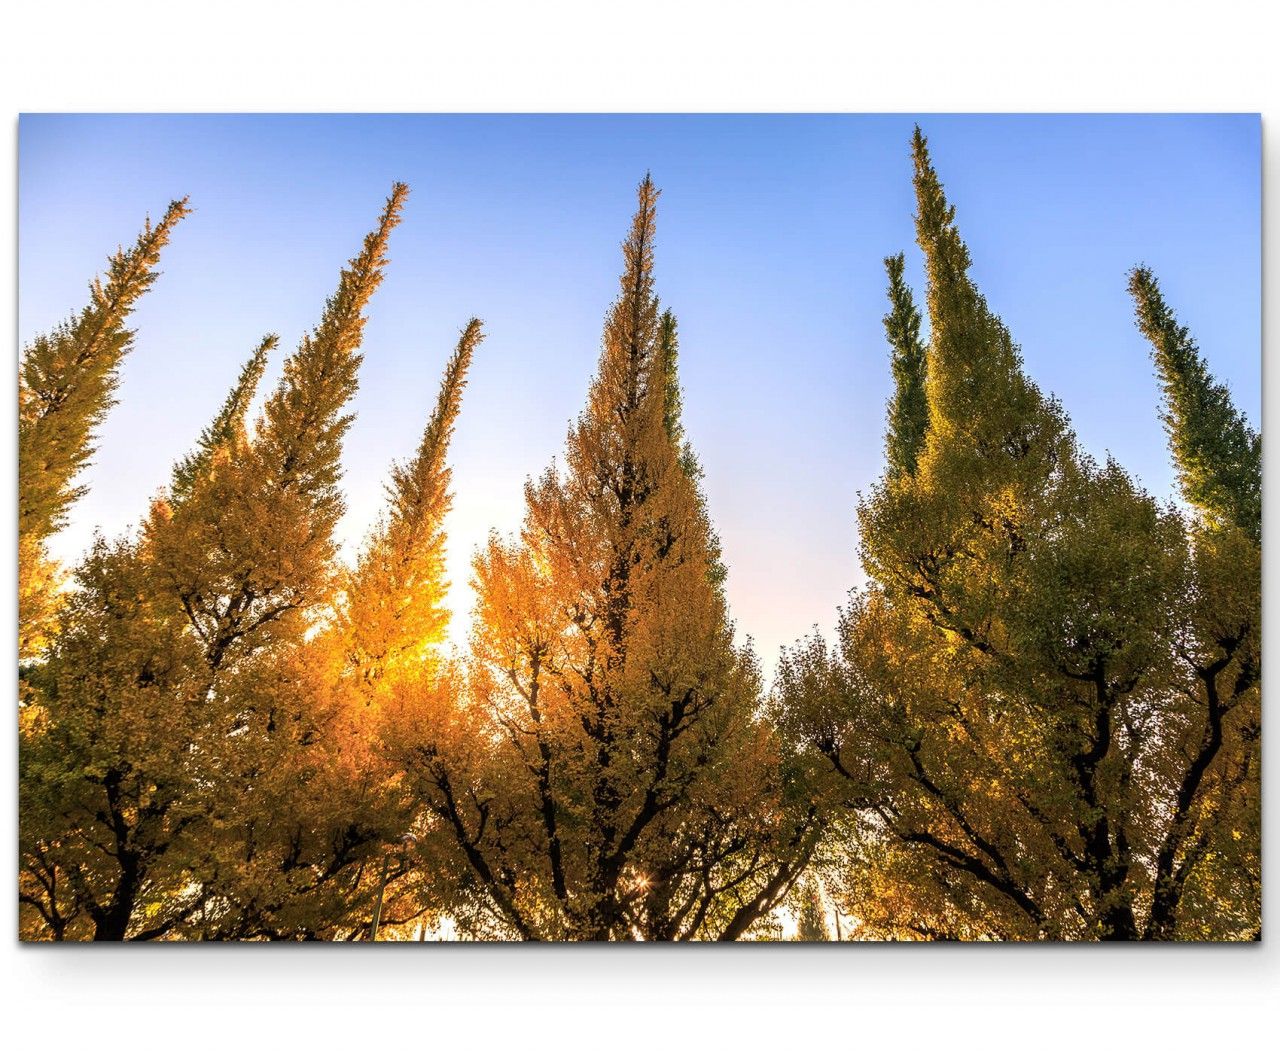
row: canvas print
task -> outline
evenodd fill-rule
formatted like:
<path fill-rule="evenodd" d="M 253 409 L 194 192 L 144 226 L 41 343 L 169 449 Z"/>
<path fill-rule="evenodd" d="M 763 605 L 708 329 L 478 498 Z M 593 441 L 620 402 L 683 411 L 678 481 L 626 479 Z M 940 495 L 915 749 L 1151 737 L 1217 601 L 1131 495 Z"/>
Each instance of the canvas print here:
<path fill-rule="evenodd" d="M 18 502 L 19 938 L 24 941 L 1247 941 L 1261 938 L 1261 649 L 1260 120 L 1254 115 L 341 115 L 43 115 L 20 120 Z"/>

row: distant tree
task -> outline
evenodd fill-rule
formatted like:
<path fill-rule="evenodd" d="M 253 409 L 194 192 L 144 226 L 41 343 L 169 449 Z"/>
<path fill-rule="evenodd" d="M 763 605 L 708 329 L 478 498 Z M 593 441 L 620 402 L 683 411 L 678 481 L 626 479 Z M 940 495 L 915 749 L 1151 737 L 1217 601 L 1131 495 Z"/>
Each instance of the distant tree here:
<path fill-rule="evenodd" d="M 795 940 L 802 942 L 829 942 L 832 938 L 827 925 L 825 911 L 820 891 L 816 883 L 811 881 L 798 886 L 796 899 L 798 903 L 797 928 Z"/>

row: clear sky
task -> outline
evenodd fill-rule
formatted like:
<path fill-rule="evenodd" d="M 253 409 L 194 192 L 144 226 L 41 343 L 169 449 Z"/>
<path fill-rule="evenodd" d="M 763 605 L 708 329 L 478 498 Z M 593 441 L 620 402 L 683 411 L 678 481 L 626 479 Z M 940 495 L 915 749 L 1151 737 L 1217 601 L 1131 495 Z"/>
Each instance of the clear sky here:
<path fill-rule="evenodd" d="M 771 669 L 780 648 L 817 625 L 828 629 L 849 588 L 859 583 L 854 512 L 857 495 L 880 475 L 889 369 L 883 331 L 885 254 L 908 250 L 908 276 L 922 294 L 920 256 L 914 245 L 908 137 L 919 119 L 971 250 L 978 282 L 1021 346 L 1029 374 L 1064 402 L 1084 446 L 1098 457 L 1110 452 L 1160 498 L 1175 493 L 1147 348 L 1134 327 L 1125 272 L 1145 261 L 1252 423 L 1261 421 L 1260 122 L 1256 116 L 641 116 L 31 116 L 19 121 L 19 338 L 22 345 L 85 303 L 87 281 L 172 198 L 188 194 L 196 211 L 179 226 L 161 264 L 164 273 L 133 317 L 139 335 L 71 524 L 53 543 L 54 555 L 73 561 L 98 528 L 111 536 L 131 526 L 219 405 L 243 362 L 266 331 L 283 338 L 263 390 L 319 311 L 396 179 L 412 186 L 403 224 L 392 235 L 390 272 L 371 305 L 362 378 L 344 458 L 349 509 L 340 531 L 349 556 L 378 514 L 389 463 L 413 452 L 457 333 L 473 313 L 487 322 L 452 450 L 456 499 L 448 529 L 456 638 L 469 626 L 469 558 L 491 529 L 516 530 L 523 512 L 522 483 L 559 455 L 596 365 L 603 314 L 614 295 L 636 184 L 649 169 L 659 186 L 657 292 L 680 319 L 686 428 L 703 462 L 710 507 L 725 549 L 733 615 Z"/>

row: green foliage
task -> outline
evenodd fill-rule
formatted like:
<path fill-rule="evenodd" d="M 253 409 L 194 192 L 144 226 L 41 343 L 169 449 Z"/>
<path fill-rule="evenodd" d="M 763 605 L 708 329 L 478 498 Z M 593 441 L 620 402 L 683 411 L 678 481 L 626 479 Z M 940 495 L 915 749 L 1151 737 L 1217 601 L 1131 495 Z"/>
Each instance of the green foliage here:
<path fill-rule="evenodd" d="M 826 942 L 832 939 L 826 920 L 824 907 L 820 891 L 816 883 L 809 881 L 798 887 L 796 898 L 798 902 L 796 941 L 805 942 Z"/>
<path fill-rule="evenodd" d="M 1249 936 L 1257 927 L 1256 754 L 1260 671 L 1258 547 L 1243 531 L 1196 532 L 1174 511 L 1157 505 L 1114 461 L 1100 467 L 1079 452 L 1063 411 L 1025 376 L 1016 346 L 969 276 L 970 259 L 919 131 L 913 142 L 919 243 L 925 254 L 930 332 L 925 383 L 929 427 L 913 476 L 891 458 L 885 478 L 858 506 L 861 551 L 871 582 L 842 617 L 836 650 L 812 639 L 787 656 L 778 682 L 778 725 L 810 759 L 812 785 L 836 820 L 834 854 L 849 870 L 838 885 L 864 936 L 978 939 L 1110 939 Z"/>
<path fill-rule="evenodd" d="M 914 475 L 928 427 L 928 405 L 925 386 L 927 349 L 920 336 L 921 319 L 903 275 L 905 257 L 902 253 L 884 260 L 889 279 L 888 295 L 892 309 L 884 318 L 884 326 L 891 349 L 891 366 L 895 387 L 888 413 L 888 429 L 886 437 L 886 453 L 889 475 Z"/>
<path fill-rule="evenodd" d="M 1261 436 L 1253 430 L 1233 404 L 1227 387 L 1214 380 L 1187 327 L 1180 325 L 1164 299 L 1156 279 L 1150 270 L 1142 266 L 1129 273 L 1129 290 L 1134 299 L 1138 326 L 1150 343 L 1164 395 L 1162 414 L 1184 498 L 1213 524 L 1237 526 L 1259 544 L 1261 539 Z"/>
<path fill-rule="evenodd" d="M 679 343 L 677 322 L 674 314 L 668 308 L 660 317 L 659 355 L 666 378 L 666 390 L 664 408 L 664 425 L 669 440 L 678 453 L 678 462 L 688 478 L 696 486 L 703 513 L 707 514 L 705 494 L 701 485 L 705 474 L 695 450 L 685 434 L 683 422 L 683 394 L 678 371 Z M 719 538 L 712 529 L 708 540 L 714 555 L 708 573 L 713 584 L 722 588 L 728 576 L 728 569 L 723 560 Z"/>

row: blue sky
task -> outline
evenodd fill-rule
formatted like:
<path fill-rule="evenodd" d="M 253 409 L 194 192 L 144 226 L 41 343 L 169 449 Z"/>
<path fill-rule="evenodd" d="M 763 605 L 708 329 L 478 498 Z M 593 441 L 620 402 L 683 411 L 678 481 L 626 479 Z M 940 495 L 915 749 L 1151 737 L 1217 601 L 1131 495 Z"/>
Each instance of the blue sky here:
<path fill-rule="evenodd" d="M 1260 421 L 1260 122 L 1256 116 L 23 116 L 19 131 L 19 343 L 77 310 L 110 251 L 182 194 L 196 207 L 164 254 L 162 276 L 133 317 L 139 335 L 73 520 L 52 548 L 72 561 L 99 528 L 110 536 L 130 527 L 217 408 L 243 361 L 266 331 L 283 338 L 266 385 L 319 310 L 397 178 L 413 188 L 403 223 L 392 237 L 390 272 L 371 305 L 360 391 L 344 457 L 349 510 L 340 531 L 349 554 L 377 516 L 389 462 L 413 451 L 456 334 L 473 313 L 487 321 L 453 448 L 456 497 L 449 533 L 458 639 L 468 627 L 470 555 L 491 528 L 514 531 L 522 515 L 522 483 L 558 455 L 590 381 L 638 181 L 648 169 L 660 187 L 657 291 L 680 318 L 686 426 L 706 469 L 705 485 L 730 569 L 729 594 L 739 631 L 753 636 L 768 669 L 782 645 L 832 620 L 848 589 L 859 582 L 854 515 L 857 493 L 879 477 L 889 371 L 883 333 L 885 254 L 908 251 L 908 276 L 922 294 L 920 258 L 914 244 L 908 142 L 914 121 L 921 122 L 974 260 L 974 275 L 1021 345 L 1029 374 L 1063 401 L 1086 450 L 1112 454 L 1160 498 L 1175 493 L 1147 349 L 1134 326 L 1124 276 L 1139 261 L 1154 267 L 1170 301 L 1251 421 Z"/>

